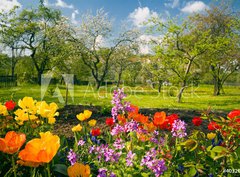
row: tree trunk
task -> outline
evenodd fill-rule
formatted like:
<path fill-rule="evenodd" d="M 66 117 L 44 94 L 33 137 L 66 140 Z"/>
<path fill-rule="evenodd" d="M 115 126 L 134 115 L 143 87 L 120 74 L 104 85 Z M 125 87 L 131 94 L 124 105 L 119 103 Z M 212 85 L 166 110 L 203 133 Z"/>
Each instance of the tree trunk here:
<path fill-rule="evenodd" d="M 11 67 L 11 73 L 12 81 L 14 79 L 15 73 L 15 66 L 13 64 Z"/>
<path fill-rule="evenodd" d="M 213 92 L 214 96 L 216 96 L 220 95 L 220 91 L 222 86 L 221 87 L 221 82 L 219 78 L 218 77 L 214 77 L 214 94 Z"/>
<path fill-rule="evenodd" d="M 163 80 L 159 80 L 158 83 L 159 81 L 158 86 L 158 93 L 162 92 L 161 91 L 162 86 L 163 82 Z"/>
<path fill-rule="evenodd" d="M 183 92 L 186 87 L 186 80 L 184 80 L 181 88 L 177 96 L 177 102 L 180 103 L 181 101 Z"/>
<path fill-rule="evenodd" d="M 102 82 L 98 80 L 96 80 L 96 90 L 99 90 L 100 87 Z"/>
<path fill-rule="evenodd" d="M 15 71 L 15 64 L 14 60 L 15 60 L 14 48 L 12 46 L 12 51 L 11 64 L 11 73 L 12 81 L 14 79 Z"/>
<path fill-rule="evenodd" d="M 38 72 L 38 76 L 37 81 L 38 85 L 41 85 L 41 77 L 43 72 L 41 71 L 36 71 Z"/>
<path fill-rule="evenodd" d="M 121 82 L 122 71 L 120 71 L 118 75 L 117 87 L 119 87 L 119 86 Z"/>

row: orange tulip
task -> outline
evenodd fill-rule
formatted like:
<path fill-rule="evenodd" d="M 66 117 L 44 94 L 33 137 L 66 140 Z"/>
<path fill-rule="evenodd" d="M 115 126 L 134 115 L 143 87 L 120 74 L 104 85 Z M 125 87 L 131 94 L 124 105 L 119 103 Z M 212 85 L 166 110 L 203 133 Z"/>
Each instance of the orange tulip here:
<path fill-rule="evenodd" d="M 140 122 L 143 124 L 147 123 L 149 121 L 148 117 L 141 114 L 139 114 Z"/>
<path fill-rule="evenodd" d="M 152 131 L 156 130 L 157 127 L 152 123 L 154 122 L 149 122 L 151 123 L 145 123 L 144 126 L 147 131 L 148 129 L 148 132 L 154 132 Z"/>
<path fill-rule="evenodd" d="M 154 116 L 153 122 L 155 126 L 159 126 L 163 124 L 165 121 L 166 117 L 166 113 L 162 111 L 163 112 L 156 112 Z"/>
<path fill-rule="evenodd" d="M 141 133 L 137 133 L 137 137 L 140 141 L 144 142 L 149 140 L 149 136 L 145 134 Z"/>
<path fill-rule="evenodd" d="M 89 165 L 84 165 L 79 163 L 75 163 L 75 164 L 67 168 L 69 169 L 67 169 L 68 175 L 70 177 L 89 177 L 90 175 L 90 169 Z"/>
<path fill-rule="evenodd" d="M 0 138 L 0 151 L 4 152 L 5 153 L 12 154 L 18 151 L 25 142 L 26 140 L 26 135 L 22 133 L 17 133 L 13 131 L 9 131 L 5 136 L 5 138 Z"/>
<path fill-rule="evenodd" d="M 122 115 L 118 114 L 117 119 L 118 119 L 118 123 L 122 125 L 124 125 L 126 122 L 126 117 L 125 119 L 124 115 Z"/>
<path fill-rule="evenodd" d="M 40 133 L 40 138 L 37 138 L 33 139 L 26 144 L 25 149 L 23 149 L 19 154 L 19 158 L 23 161 L 18 161 L 18 163 L 23 165 L 30 166 L 32 166 L 28 164 L 33 164 L 36 166 L 43 163 L 49 163 L 53 158 L 56 154 L 60 146 L 60 138 L 56 135 L 52 135 L 49 131 L 44 133 Z"/>

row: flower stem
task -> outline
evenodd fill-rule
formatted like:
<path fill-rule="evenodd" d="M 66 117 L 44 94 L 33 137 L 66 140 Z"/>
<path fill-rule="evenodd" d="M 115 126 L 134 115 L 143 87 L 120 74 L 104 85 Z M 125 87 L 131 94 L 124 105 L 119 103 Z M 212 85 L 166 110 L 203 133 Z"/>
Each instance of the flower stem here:
<path fill-rule="evenodd" d="M 48 177 L 51 177 L 50 166 L 48 162 L 47 164 L 47 169 Z"/>
<path fill-rule="evenodd" d="M 13 169 L 14 177 L 17 177 L 16 171 L 15 160 L 14 162 L 14 157 L 12 155 L 12 165 Z"/>
<path fill-rule="evenodd" d="M 35 177 L 36 173 L 36 168 L 35 166 L 32 172 L 32 177 Z"/>

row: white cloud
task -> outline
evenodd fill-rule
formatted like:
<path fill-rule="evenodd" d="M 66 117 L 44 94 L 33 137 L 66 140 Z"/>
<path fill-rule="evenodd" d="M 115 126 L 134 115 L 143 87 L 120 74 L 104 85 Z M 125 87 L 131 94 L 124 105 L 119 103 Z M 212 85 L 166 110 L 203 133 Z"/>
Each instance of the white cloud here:
<path fill-rule="evenodd" d="M 0 12 L 5 11 L 3 12 L 8 12 L 9 11 L 13 8 L 15 7 L 13 6 L 17 6 L 21 7 L 22 5 L 17 1 L 19 0 L 0 0 Z"/>
<path fill-rule="evenodd" d="M 181 1 L 178 0 L 169 0 L 168 3 L 164 3 L 165 7 L 175 8 L 179 6 L 179 2 Z"/>
<path fill-rule="evenodd" d="M 185 7 L 184 7 L 180 10 L 185 13 L 190 13 L 199 12 L 209 8 L 204 2 L 200 1 L 190 1 L 192 2 L 188 2 Z"/>
<path fill-rule="evenodd" d="M 48 0 L 44 0 L 43 3 L 45 6 L 49 6 L 49 1 Z"/>
<path fill-rule="evenodd" d="M 158 17 L 158 14 L 156 12 L 152 11 L 147 7 L 138 7 L 138 8 L 133 11 L 133 12 L 129 14 L 129 19 L 133 22 L 135 26 L 140 27 L 142 27 L 144 24 L 143 23 L 150 19 L 152 17 Z"/>
<path fill-rule="evenodd" d="M 138 40 L 139 42 L 139 52 L 142 54 L 149 54 L 153 52 L 152 49 L 153 46 L 152 46 L 151 42 L 154 41 L 158 42 L 159 44 L 161 41 L 161 36 L 159 37 L 151 35 L 141 35 Z"/>
<path fill-rule="evenodd" d="M 71 15 L 71 20 L 73 24 L 78 24 L 78 21 L 76 19 L 76 15 L 80 13 L 79 12 L 78 10 L 74 10 Z"/>
<path fill-rule="evenodd" d="M 59 7 L 73 9 L 74 7 L 71 3 L 70 5 L 65 2 L 62 0 L 57 0 L 56 4 L 55 5 Z"/>

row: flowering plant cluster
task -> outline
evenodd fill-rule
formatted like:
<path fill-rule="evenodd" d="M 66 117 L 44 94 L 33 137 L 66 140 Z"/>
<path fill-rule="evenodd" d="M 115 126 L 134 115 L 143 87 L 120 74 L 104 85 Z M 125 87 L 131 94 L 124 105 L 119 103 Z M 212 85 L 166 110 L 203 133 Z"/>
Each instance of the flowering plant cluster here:
<path fill-rule="evenodd" d="M 212 176 L 225 176 L 225 169 L 238 169 L 240 165 L 240 132 L 240 110 L 234 110 L 229 113 L 226 118 L 220 117 L 216 117 L 208 111 L 200 117 L 195 117 L 189 122 L 193 125 L 190 126 L 176 114 L 168 114 L 164 112 L 158 112 L 148 116 L 141 114 L 138 107 L 129 103 L 124 101 L 125 95 L 122 89 L 114 91 L 113 102 L 112 117 L 105 118 L 105 125 L 99 124 L 97 120 L 91 118 L 92 114 L 91 110 L 85 110 L 81 113 L 77 114 L 76 118 L 79 122 L 71 128 L 75 139 L 67 140 L 64 136 L 60 137 L 51 133 L 51 125 L 56 121 L 54 116 L 58 116 L 56 103 L 37 102 L 28 96 L 19 101 L 18 105 L 13 101 L 9 101 L 4 104 L 0 104 L 0 118 L 4 125 L 0 140 L 0 155 L 4 162 L 0 169 L 0 175 L 11 176 L 54 176 L 87 177 L 91 176 L 104 177 L 127 176 L 157 176 Z M 16 126 L 4 126 L 11 123 Z M 205 131 L 200 131 L 200 125 Z M 189 129 L 194 126 L 194 130 Z"/>
<path fill-rule="evenodd" d="M 51 131 L 56 120 L 55 117 L 59 115 L 57 111 L 58 107 L 56 103 L 51 103 L 49 104 L 44 101 L 37 101 L 30 97 L 25 97 L 19 100 L 18 104 L 12 100 L 8 101 L 4 104 L 0 104 L 0 113 L 1 133 L 1 137 L 5 134 L 5 138 L 0 138 L 0 151 L 4 154 L 0 154 L 1 158 L 3 162 L 0 169 L 0 175 L 9 176 L 18 176 L 22 173 L 27 173 L 24 175 L 28 175 L 27 168 L 33 168 L 33 170 L 30 170 L 32 176 L 39 175 L 51 176 L 50 163 L 57 153 L 60 146 L 60 139 L 57 135 L 53 135 L 50 131 Z M 36 167 L 45 167 L 45 170 L 37 170 Z"/>

